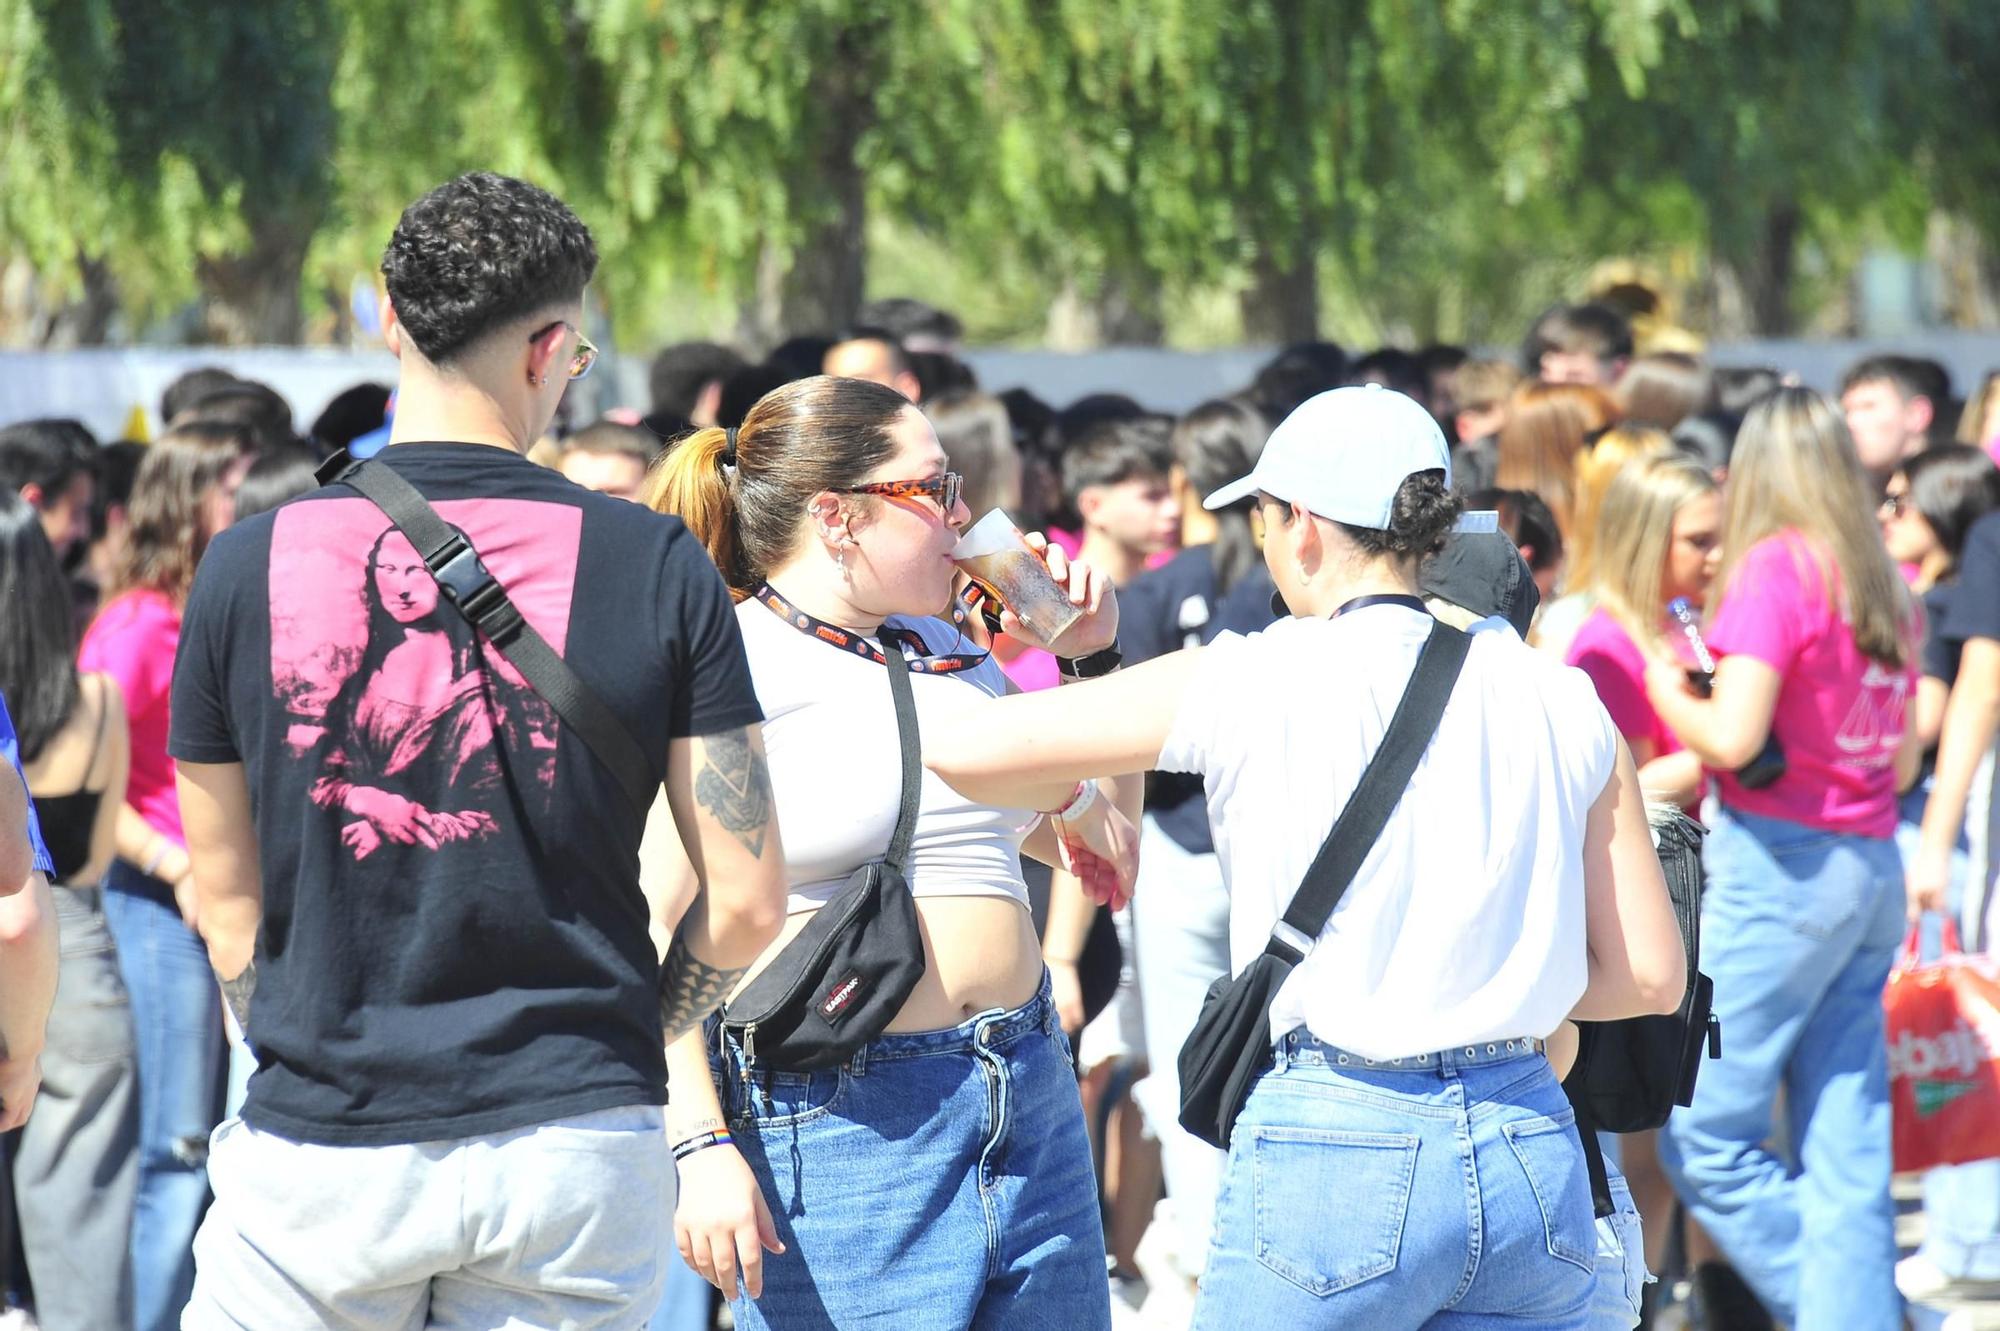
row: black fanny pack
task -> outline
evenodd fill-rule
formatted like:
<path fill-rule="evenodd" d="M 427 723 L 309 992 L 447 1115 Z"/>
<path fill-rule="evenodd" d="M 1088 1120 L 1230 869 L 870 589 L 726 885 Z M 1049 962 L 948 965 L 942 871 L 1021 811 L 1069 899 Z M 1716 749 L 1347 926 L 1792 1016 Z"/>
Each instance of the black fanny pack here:
<path fill-rule="evenodd" d="M 760 1060 L 777 1069 L 809 1070 L 837 1066 L 884 1031 L 925 973 L 924 948 L 916 909 L 906 878 L 921 789 L 920 738 L 908 666 L 898 649 L 885 654 L 901 746 L 901 807 L 887 856 L 858 868 L 806 926 L 722 1012 L 722 1025 L 740 1041 L 746 1066 Z"/>
<path fill-rule="evenodd" d="M 1470 646 L 1467 634 L 1435 622 L 1381 743 L 1264 949 L 1239 975 L 1221 977 L 1211 986 L 1196 1023 L 1178 1056 L 1182 1126 L 1201 1140 L 1226 1149 L 1235 1123 L 1257 1079 L 1273 1063 L 1269 1012 L 1273 999 L 1297 965 L 1302 963 L 1388 821 L 1436 730 Z"/>

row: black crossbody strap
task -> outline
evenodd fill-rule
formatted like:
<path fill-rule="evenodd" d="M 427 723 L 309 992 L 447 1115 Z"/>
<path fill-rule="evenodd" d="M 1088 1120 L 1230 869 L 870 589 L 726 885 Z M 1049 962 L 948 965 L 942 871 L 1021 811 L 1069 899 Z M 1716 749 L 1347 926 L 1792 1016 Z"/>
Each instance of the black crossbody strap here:
<path fill-rule="evenodd" d="M 885 862 L 907 881 L 908 865 L 920 803 L 922 772 L 920 733 L 907 661 L 896 644 L 885 643 L 888 668 L 897 721 L 901 756 L 901 796 L 899 814 Z"/>
<path fill-rule="evenodd" d="M 1278 929 L 1274 930 L 1265 950 L 1296 966 L 1324 927 L 1383 830 L 1436 731 L 1470 647 L 1470 635 L 1435 621 L 1402 697 L 1377 750 L 1303 880 Z M 1285 936 L 1287 930 L 1306 942 L 1304 950 Z"/>
<path fill-rule="evenodd" d="M 654 768 L 628 729 L 522 615 L 464 535 L 451 528 L 415 487 L 382 462 L 348 462 L 342 454 L 320 472 L 323 484 L 347 484 L 380 508 L 420 554 L 446 600 L 516 668 L 526 682 L 584 742 L 616 779 L 641 819 L 648 815 L 658 783 Z"/>

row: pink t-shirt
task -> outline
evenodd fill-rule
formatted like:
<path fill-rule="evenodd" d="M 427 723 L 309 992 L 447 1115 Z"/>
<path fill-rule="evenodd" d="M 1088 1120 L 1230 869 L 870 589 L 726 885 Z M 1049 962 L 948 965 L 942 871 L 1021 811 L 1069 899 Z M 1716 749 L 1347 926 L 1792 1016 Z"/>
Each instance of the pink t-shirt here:
<path fill-rule="evenodd" d="M 1646 657 L 1620 623 L 1606 610 L 1599 608 L 1586 618 L 1573 637 L 1565 657 L 1566 664 L 1582 670 L 1592 681 L 1598 696 L 1620 734 L 1629 742 L 1648 742 L 1655 758 L 1678 752 L 1684 747 L 1660 718 L 1648 698 L 1645 685 Z"/>
<path fill-rule="evenodd" d="M 1837 608 L 1837 589 L 1829 588 L 1806 538 L 1792 529 L 1757 542 L 1740 563 L 1707 635 L 1717 658 L 1743 653 L 1771 665 L 1783 678 L 1771 728 L 1786 753 L 1786 774 L 1765 790 L 1747 790 L 1729 773 L 1717 773 L 1720 799 L 1726 807 L 1837 832 L 1886 837 L 1894 834 L 1897 818 L 1894 760 L 1904 732 L 1906 703 L 1915 687 L 1915 666 L 1887 667 L 1864 656 Z"/>
<path fill-rule="evenodd" d="M 85 633 L 78 658 L 83 671 L 102 671 L 112 676 L 121 690 L 131 727 L 130 766 L 127 800 L 149 826 L 178 845 L 185 845 L 175 783 L 174 766 L 167 753 L 171 680 L 181 627 L 180 611 L 163 594 L 142 590 L 121 595 L 103 607 Z"/>

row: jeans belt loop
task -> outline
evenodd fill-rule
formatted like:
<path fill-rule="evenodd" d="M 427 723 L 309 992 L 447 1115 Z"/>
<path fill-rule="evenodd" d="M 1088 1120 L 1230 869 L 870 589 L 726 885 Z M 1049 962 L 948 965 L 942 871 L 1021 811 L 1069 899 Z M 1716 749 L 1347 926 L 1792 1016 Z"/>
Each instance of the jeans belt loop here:
<path fill-rule="evenodd" d="M 852 1075 L 858 1077 L 866 1074 L 868 1044 L 864 1044 L 856 1050 L 849 1062 L 849 1069 Z"/>

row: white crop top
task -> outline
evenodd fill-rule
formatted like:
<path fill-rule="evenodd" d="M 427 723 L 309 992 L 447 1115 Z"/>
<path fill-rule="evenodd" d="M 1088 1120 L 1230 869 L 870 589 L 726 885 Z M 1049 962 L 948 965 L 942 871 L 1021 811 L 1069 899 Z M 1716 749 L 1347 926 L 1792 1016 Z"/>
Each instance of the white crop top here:
<path fill-rule="evenodd" d="M 900 804 L 901 761 L 895 712 L 886 666 L 801 633 L 753 598 L 736 607 L 757 695 L 766 717 L 762 729 L 787 866 L 790 913 L 824 905 L 857 868 L 886 854 Z M 1021 841 L 1040 816 L 1033 810 L 1003 809 L 972 803 L 925 769 L 908 878 L 914 896 L 1005 896 L 1028 905 L 1018 854 Z M 957 675 L 910 675 L 922 735 L 949 724 L 959 705 L 1006 692 L 1006 676 L 991 658 Z M 957 629 L 943 620 L 896 617 L 889 622 L 919 635 L 935 652 L 967 648 Z"/>

